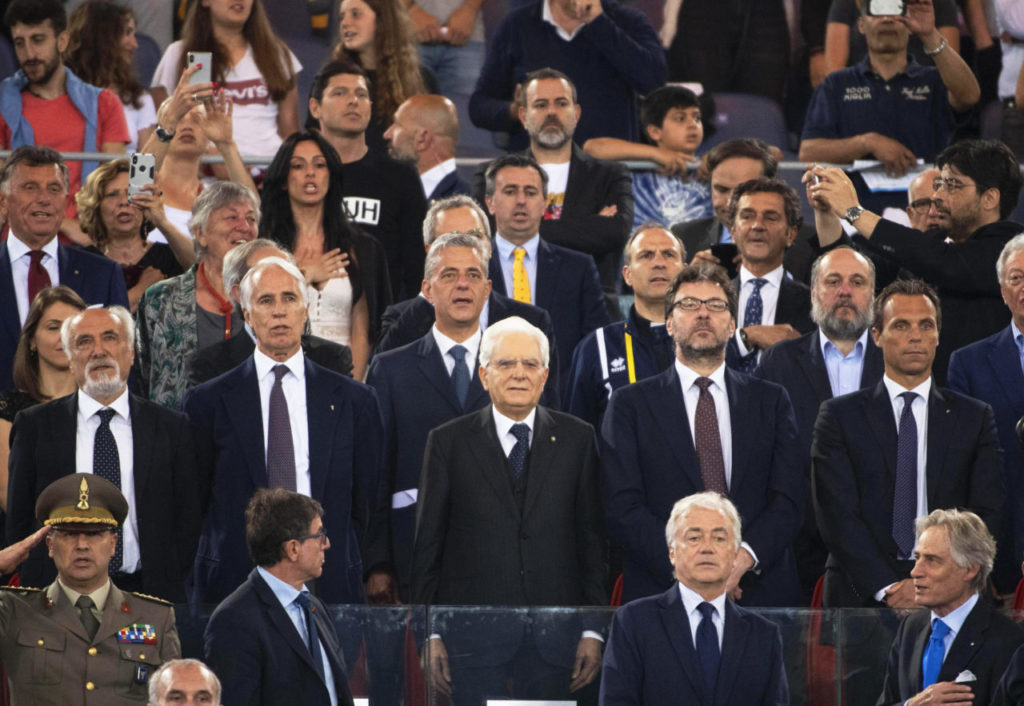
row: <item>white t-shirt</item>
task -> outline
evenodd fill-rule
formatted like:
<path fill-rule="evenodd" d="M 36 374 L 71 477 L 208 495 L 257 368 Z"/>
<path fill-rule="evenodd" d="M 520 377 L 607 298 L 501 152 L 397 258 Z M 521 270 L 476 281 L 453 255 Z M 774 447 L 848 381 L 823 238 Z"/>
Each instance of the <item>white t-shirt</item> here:
<path fill-rule="evenodd" d="M 184 235 L 191 238 L 193 237 L 188 228 L 188 222 L 192 215 L 191 211 L 177 208 L 166 205 L 164 207 L 165 215 L 169 222 L 175 227 Z M 163 243 L 167 242 L 166 238 L 160 230 L 154 228 L 147 234 L 147 240 L 151 242 Z"/>
<path fill-rule="evenodd" d="M 548 175 L 547 196 L 547 205 L 544 217 L 547 221 L 560 219 L 564 203 L 565 192 L 567 184 L 570 164 L 568 161 L 560 164 L 546 163 L 540 165 Z"/>
<path fill-rule="evenodd" d="M 153 98 L 147 91 L 140 96 L 141 108 L 136 108 L 129 104 L 123 104 L 125 116 L 130 135 L 130 141 L 127 145 L 126 152 L 132 152 L 137 151 L 139 146 L 138 139 L 140 130 L 155 126 L 157 119 Z"/>
<path fill-rule="evenodd" d="M 282 142 L 277 130 L 278 104 L 271 99 L 268 87 L 255 63 L 250 46 L 243 57 L 225 76 L 223 87 L 225 94 L 233 103 L 233 137 L 243 158 L 250 156 L 273 157 Z M 178 66 L 182 50 L 182 43 L 179 39 L 168 46 L 153 76 L 152 87 L 163 86 L 171 95 L 180 77 Z M 297 73 L 303 68 L 295 55 L 289 49 L 288 53 L 293 73 Z"/>

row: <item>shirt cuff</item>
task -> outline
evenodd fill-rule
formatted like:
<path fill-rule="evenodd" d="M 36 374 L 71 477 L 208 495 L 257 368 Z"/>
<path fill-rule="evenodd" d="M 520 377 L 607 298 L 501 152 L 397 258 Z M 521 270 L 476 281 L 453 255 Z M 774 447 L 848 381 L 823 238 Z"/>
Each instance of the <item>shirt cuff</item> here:
<path fill-rule="evenodd" d="M 874 597 L 876 601 L 881 603 L 885 603 L 885 599 L 886 591 L 897 584 L 895 582 L 886 586 L 882 589 L 875 593 Z"/>
<path fill-rule="evenodd" d="M 752 548 L 746 541 L 741 542 L 741 548 L 745 549 L 750 555 L 753 559 L 754 562 L 752 566 L 749 570 L 759 574 L 760 572 L 759 561 L 757 556 L 755 552 Z"/>
<path fill-rule="evenodd" d="M 582 638 L 592 638 L 604 643 L 604 637 L 600 633 L 593 631 L 587 630 L 582 632 Z"/>

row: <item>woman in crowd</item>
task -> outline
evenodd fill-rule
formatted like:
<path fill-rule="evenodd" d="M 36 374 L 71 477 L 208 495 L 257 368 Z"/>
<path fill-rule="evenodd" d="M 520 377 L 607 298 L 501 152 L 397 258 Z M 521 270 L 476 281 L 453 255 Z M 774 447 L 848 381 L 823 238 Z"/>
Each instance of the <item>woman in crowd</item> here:
<path fill-rule="evenodd" d="M 68 29 L 70 37 L 64 60 L 73 73 L 88 83 L 109 89 L 122 101 L 131 139 L 127 146 L 127 152 L 137 151 L 138 145 L 145 143 L 156 124 L 156 113 L 153 100 L 136 77 L 133 61 L 138 45 L 136 39 L 136 21 L 130 8 L 105 0 L 88 0 L 76 8 L 69 17 Z"/>
<path fill-rule="evenodd" d="M 169 44 L 154 74 L 151 91 L 158 105 L 174 90 L 186 66 L 188 52 L 212 52 L 211 78 L 236 104 L 234 120 L 239 149 L 243 155 L 274 155 L 284 137 L 298 129 L 298 101 L 296 75 L 302 67 L 285 43 L 275 35 L 260 0 L 204 0 L 190 3 L 182 31 L 182 39 Z"/>
<path fill-rule="evenodd" d="M 197 264 L 181 275 L 157 283 L 146 290 L 138 307 L 137 358 L 141 391 L 151 400 L 177 410 L 186 386 L 186 364 L 191 355 L 202 348 L 236 335 L 245 335 L 241 313 L 234 306 L 223 284 L 222 269 L 224 255 L 234 246 L 255 239 L 259 214 L 259 204 L 254 191 L 232 182 L 216 182 L 205 189 L 196 200 L 189 226 L 195 240 Z"/>
<path fill-rule="evenodd" d="M 373 150 L 387 148 L 383 133 L 391 123 L 396 110 L 409 96 L 439 92 L 436 81 L 430 72 L 420 65 L 417 48 L 407 13 L 399 0 L 341 0 L 339 21 L 339 38 L 333 50 L 332 58 L 351 61 L 367 71 L 373 93 L 371 121 L 366 133 L 366 144 Z"/>
<path fill-rule="evenodd" d="M 10 432 L 16 415 L 23 409 L 71 394 L 76 391 L 76 383 L 69 366 L 69 361 L 61 342 L 60 329 L 64 320 L 85 309 L 87 304 L 68 286 L 60 285 L 40 290 L 29 309 L 14 357 L 13 368 L 14 390 L 0 392 L 0 509 L 6 510 Z"/>
<path fill-rule="evenodd" d="M 293 253 L 306 278 L 309 319 L 313 334 L 351 347 L 353 361 L 353 377 L 360 381 L 365 375 L 372 343 L 376 338 L 380 313 L 390 300 L 390 287 L 383 246 L 348 221 L 342 202 L 342 165 L 336 152 L 318 131 L 308 130 L 294 133 L 286 139 L 268 169 L 263 190 L 263 214 L 260 225 L 261 232 L 275 239 Z"/>
<path fill-rule="evenodd" d="M 91 173 L 82 188 L 76 195 L 80 225 L 93 241 L 95 251 L 119 263 L 124 274 L 132 312 L 136 311 L 145 288 L 159 281 L 182 273 L 184 267 L 192 266 L 195 258 L 191 240 L 176 229 L 166 218 L 157 187 L 151 185 L 147 191 L 128 197 L 129 162 L 126 158 L 106 162 Z M 165 243 L 148 242 L 145 235 L 154 226 L 173 247 Z"/>

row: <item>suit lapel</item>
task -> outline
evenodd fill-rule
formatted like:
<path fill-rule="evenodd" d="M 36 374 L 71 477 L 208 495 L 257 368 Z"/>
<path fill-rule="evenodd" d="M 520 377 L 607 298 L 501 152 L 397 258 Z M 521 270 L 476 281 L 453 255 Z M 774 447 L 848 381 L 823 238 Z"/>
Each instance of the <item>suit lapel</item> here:
<path fill-rule="evenodd" d="M 780 285 L 776 308 L 775 318 L 772 323 L 788 322 L 794 320 L 794 308 L 797 303 L 794 288 L 789 279 L 784 272 Z"/>
<path fill-rule="evenodd" d="M 257 597 L 263 603 L 263 607 L 268 620 L 280 634 L 284 641 L 300 658 L 309 668 L 311 672 L 316 673 L 308 646 L 305 643 L 275 594 L 254 568 L 248 580 L 252 582 Z"/>
<path fill-rule="evenodd" d="M 77 464 L 76 436 L 77 432 L 77 406 L 78 396 L 77 392 L 60 399 L 51 409 L 53 416 L 53 430 L 70 430 L 67 434 L 63 433 L 57 434 L 55 442 L 56 460 L 59 469 L 72 469 L 67 472 L 75 472 Z M 64 474 L 63 470 L 52 469 L 46 476 L 51 481 Z M 41 486 L 37 492 L 41 492 Z"/>
<path fill-rule="evenodd" d="M 136 506 L 144 495 L 152 463 L 151 459 L 154 447 L 153 441 L 157 434 L 155 416 L 149 408 L 141 404 L 135 396 L 129 394 L 129 407 L 131 419 L 133 455 L 133 478 Z"/>
<path fill-rule="evenodd" d="M 726 389 L 729 402 L 730 425 L 733 430 L 753 429 L 758 427 L 759 420 L 751 415 L 752 410 L 746 398 L 749 385 L 742 377 L 727 367 L 725 371 Z M 731 433 L 732 445 L 731 480 L 729 486 L 729 495 L 735 498 L 737 492 L 745 478 L 745 471 L 748 466 L 749 443 L 743 434 Z"/>
<path fill-rule="evenodd" d="M 650 418 L 655 419 L 660 429 L 660 437 L 666 440 L 679 466 L 687 476 L 692 487 L 703 488 L 699 462 L 689 425 L 680 380 L 673 364 L 664 372 L 659 375 L 659 386 L 645 402 L 650 408 Z"/>
<path fill-rule="evenodd" d="M 884 362 L 881 350 L 874 342 L 869 331 L 866 342 L 865 354 L 860 385 L 861 388 L 869 387 L 882 379 L 884 373 Z"/>
<path fill-rule="evenodd" d="M 492 237 L 491 246 L 492 251 L 489 263 L 489 276 L 492 282 L 492 290 L 501 294 L 507 296 L 508 294 L 496 241 Z"/>
<path fill-rule="evenodd" d="M 909 669 L 909 682 L 914 686 L 915 690 L 921 690 L 923 681 L 922 662 L 925 649 L 930 637 L 929 620 L 927 617 L 923 628 L 915 638 L 912 646 Z"/>
<path fill-rule="evenodd" d="M 0 308 L 0 319 L 7 334 L 7 338 L 16 343 L 20 337 L 21 327 L 15 293 L 10 258 L 6 242 L 1 242 L 0 247 L 0 291 L 8 304 Z"/>
<path fill-rule="evenodd" d="M 879 381 L 870 393 L 865 405 L 865 416 L 885 460 L 886 469 L 890 479 L 895 478 L 895 462 L 897 454 L 897 432 L 892 404 L 887 390 L 883 382 Z"/>
<path fill-rule="evenodd" d="M 821 332 L 818 328 L 809 338 L 808 346 L 797 349 L 798 355 L 796 359 L 797 365 L 806 377 L 818 400 L 830 400 L 833 396 L 827 369 L 821 349 Z"/>
<path fill-rule="evenodd" d="M 440 350 L 437 345 L 432 332 L 428 332 L 420 341 L 418 352 L 419 360 L 418 366 L 422 377 L 429 382 L 457 415 L 461 415 L 463 408 L 456 397 L 450 375 L 447 370 Z M 482 388 L 475 370 L 467 397 L 467 401 L 471 398 L 475 398 Z"/>
<path fill-rule="evenodd" d="M 748 619 L 740 614 L 734 605 L 726 598 L 721 658 L 716 685 L 715 704 L 722 706 L 736 702 L 731 696 L 738 683 L 744 676 L 739 670 L 742 655 L 746 649 L 750 627 Z M 759 644 L 759 648 L 766 647 Z"/>
<path fill-rule="evenodd" d="M 991 608 L 979 598 L 978 602 L 970 612 L 956 635 L 942 664 L 938 677 L 938 681 L 953 681 L 963 671 L 967 669 L 972 659 L 984 642 L 984 636 L 989 627 L 991 616 Z"/>
<path fill-rule="evenodd" d="M 223 402 L 227 415 L 231 418 L 233 428 L 244 437 L 238 441 L 243 450 L 254 486 L 258 488 L 268 487 L 265 453 L 265 443 L 263 435 L 262 412 L 258 382 L 254 359 L 250 356 L 231 379 L 232 387 L 224 393 Z M 313 416 L 307 412 L 307 417 Z"/>
<path fill-rule="evenodd" d="M 537 410 L 529 459 L 529 469 L 523 515 L 524 520 L 538 499 L 541 489 L 550 473 L 562 466 L 558 464 L 559 450 L 557 436 L 557 424 L 545 408 L 537 406 Z"/>
<path fill-rule="evenodd" d="M 995 379 L 1004 382 L 1001 388 L 1009 403 L 1015 419 L 1024 416 L 1024 405 L 1019 391 L 1024 390 L 1024 372 L 1022 372 L 1020 357 L 1017 345 L 1012 336 L 1012 330 L 1008 325 L 999 335 L 992 345 L 988 345 L 987 359 L 995 374 Z"/>
<path fill-rule="evenodd" d="M 946 398 L 935 384 L 933 380 L 928 403 L 927 426 L 927 447 L 926 468 L 928 507 L 934 507 L 934 499 L 940 483 L 947 449 L 951 440 L 955 434 L 955 417 Z"/>
<path fill-rule="evenodd" d="M 557 285 L 559 277 L 559 264 L 561 259 L 552 246 L 540 239 L 537 252 L 537 280 L 535 288 L 536 296 L 535 305 L 549 311 L 553 308 L 557 310 L 559 302 L 557 300 Z"/>
<path fill-rule="evenodd" d="M 490 404 L 477 412 L 471 429 L 472 437 L 468 440 L 473 453 L 477 460 L 481 475 L 485 478 L 501 501 L 516 518 L 520 514 L 514 498 L 508 476 L 505 457 L 496 431 Z"/>
<path fill-rule="evenodd" d="M 677 658 L 693 688 L 695 694 L 704 694 L 704 685 L 703 678 L 698 667 L 698 657 L 693 643 L 690 625 L 679 591 L 678 585 L 674 581 L 672 587 L 658 598 L 658 603 L 662 624 L 672 646 Z"/>
<path fill-rule="evenodd" d="M 324 381 L 320 373 L 309 359 L 304 356 L 307 410 L 307 423 L 309 443 L 309 468 L 311 487 L 311 496 L 322 501 L 325 497 L 326 487 L 331 464 L 330 454 L 333 447 L 332 433 L 335 422 L 342 413 L 342 407 L 348 402 L 336 393 L 335 388 Z"/>

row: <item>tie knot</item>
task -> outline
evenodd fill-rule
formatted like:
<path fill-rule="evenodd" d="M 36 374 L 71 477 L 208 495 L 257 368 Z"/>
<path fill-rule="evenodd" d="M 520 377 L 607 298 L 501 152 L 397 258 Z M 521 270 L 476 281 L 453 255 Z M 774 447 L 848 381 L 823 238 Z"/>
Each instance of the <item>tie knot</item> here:
<path fill-rule="evenodd" d="M 715 607 L 711 603 L 705 602 L 701 602 L 697 607 L 699 611 L 704 619 L 711 620 L 715 613 Z"/>
<path fill-rule="evenodd" d="M 285 375 L 289 372 L 289 368 L 284 365 L 280 364 L 274 366 L 272 370 L 275 376 L 275 381 L 280 382 Z"/>
<path fill-rule="evenodd" d="M 43 250 L 30 250 L 28 254 L 32 265 L 39 265 L 46 254 Z"/>
<path fill-rule="evenodd" d="M 305 590 L 299 593 L 295 599 L 294 602 L 304 609 L 309 609 L 311 605 L 311 600 L 309 592 Z"/>
<path fill-rule="evenodd" d="M 904 400 L 905 406 L 908 407 L 913 404 L 913 403 L 918 396 L 918 394 L 914 392 L 907 391 L 907 392 L 900 393 L 900 397 Z"/>
<path fill-rule="evenodd" d="M 112 409 L 108 407 L 100 410 L 95 414 L 100 418 L 102 425 L 108 425 L 113 417 L 117 413 Z"/>
<path fill-rule="evenodd" d="M 949 626 L 940 619 L 934 619 L 932 627 L 932 639 L 937 640 L 942 640 L 950 631 Z"/>
<path fill-rule="evenodd" d="M 704 377 L 700 377 L 696 379 L 695 384 L 699 387 L 702 392 L 706 392 L 713 382 L 710 378 Z"/>
<path fill-rule="evenodd" d="M 754 288 L 755 292 L 759 292 L 762 287 L 767 284 L 767 280 L 763 278 L 755 278 L 750 281 Z"/>
<path fill-rule="evenodd" d="M 84 612 L 87 611 L 91 611 L 94 606 L 94 602 L 90 597 L 86 595 L 81 595 L 77 600 L 75 604 L 77 608 Z"/>
<path fill-rule="evenodd" d="M 514 258 L 516 263 L 522 263 L 526 253 L 525 249 L 521 247 L 516 247 L 513 251 Z"/>
<path fill-rule="evenodd" d="M 449 354 L 456 363 L 464 363 L 467 352 L 467 349 L 463 346 L 458 344 L 453 346 L 449 349 Z"/>
<path fill-rule="evenodd" d="M 524 423 L 516 423 L 509 429 L 518 442 L 528 445 L 530 429 L 528 425 Z"/>

